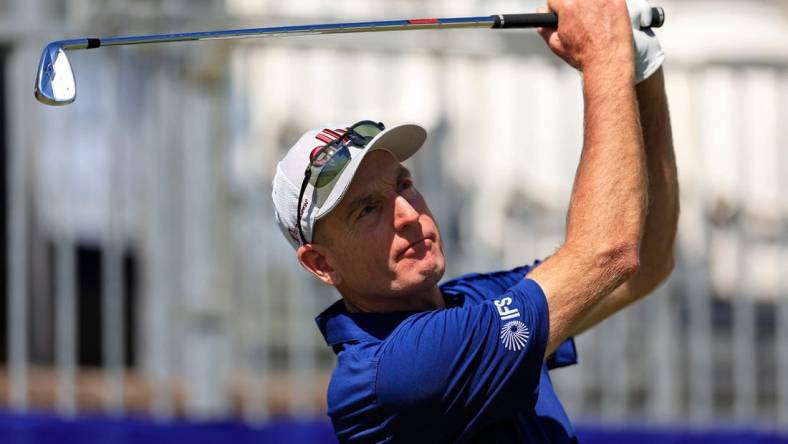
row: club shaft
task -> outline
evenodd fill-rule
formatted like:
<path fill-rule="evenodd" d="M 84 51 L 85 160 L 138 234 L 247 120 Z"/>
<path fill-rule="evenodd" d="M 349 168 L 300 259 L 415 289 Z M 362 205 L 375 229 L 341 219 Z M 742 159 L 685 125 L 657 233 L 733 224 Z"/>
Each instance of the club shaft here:
<path fill-rule="evenodd" d="M 86 38 L 62 41 L 63 48 L 68 50 L 83 49 L 90 49 L 105 46 L 114 46 L 155 43 L 248 38 L 348 33 L 377 32 L 409 30 L 473 28 L 491 28 L 495 22 L 494 18 L 490 16 L 481 16 L 477 17 L 422 19 L 377 21 L 286 26 L 184 33 L 98 38 Z"/>
<path fill-rule="evenodd" d="M 474 28 L 517 28 L 556 27 L 559 19 L 555 13 L 527 13 L 525 14 L 500 14 L 489 16 L 483 16 L 452 18 L 436 18 L 412 19 L 301 25 L 180 33 L 100 38 L 85 38 L 61 41 L 62 47 L 67 50 L 98 48 L 102 46 L 116 46 L 140 44 L 208 40 L 231 39 L 327 34 L 374 32 L 413 30 Z M 664 10 L 656 6 L 652 9 L 655 20 L 651 27 L 660 27 L 664 21 Z"/>
<path fill-rule="evenodd" d="M 284 26 L 182 33 L 98 38 L 87 38 L 68 40 L 61 42 L 64 49 L 68 50 L 97 48 L 103 46 L 115 46 L 154 43 L 268 37 L 327 34 L 374 32 L 413 30 L 472 28 L 519 28 L 556 27 L 559 19 L 555 13 L 528 13 L 526 14 L 503 14 L 488 16 L 449 18 L 432 18 L 338 23 Z M 658 20 L 653 23 L 653 27 L 661 26 L 664 19 L 662 8 L 651 8 Z"/>

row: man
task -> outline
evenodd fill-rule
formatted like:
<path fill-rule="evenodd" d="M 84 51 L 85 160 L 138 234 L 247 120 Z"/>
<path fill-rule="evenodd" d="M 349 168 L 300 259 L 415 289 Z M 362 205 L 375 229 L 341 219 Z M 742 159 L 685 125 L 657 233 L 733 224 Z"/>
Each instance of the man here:
<path fill-rule="evenodd" d="M 585 109 L 584 143 L 570 203 L 564 244 L 538 266 L 484 274 L 470 274 L 437 286 L 445 268 L 441 235 L 427 205 L 402 162 L 421 148 L 427 132 L 418 125 L 406 124 L 387 129 L 373 121 L 327 126 L 304 134 L 277 167 L 273 193 L 277 221 L 305 270 L 337 289 L 343 298 L 317 317 L 318 326 L 339 359 L 328 390 L 328 412 L 340 442 L 439 442 L 554 443 L 576 442 L 574 431 L 551 385 L 548 369 L 575 363 L 573 337 L 650 292 L 670 274 L 678 208 L 678 187 L 661 68 L 662 54 L 654 36 L 635 29 L 634 51 L 632 23 L 638 24 L 643 9 L 628 16 L 625 0 L 550 0 L 548 7 L 560 16 L 559 28 L 538 30 L 553 52 L 582 72 Z"/>

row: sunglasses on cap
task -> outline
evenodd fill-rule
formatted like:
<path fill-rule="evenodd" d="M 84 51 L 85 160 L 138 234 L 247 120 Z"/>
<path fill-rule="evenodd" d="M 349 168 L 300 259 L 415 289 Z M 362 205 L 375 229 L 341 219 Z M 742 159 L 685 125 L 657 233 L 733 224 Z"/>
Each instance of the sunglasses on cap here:
<path fill-rule="evenodd" d="M 299 193 L 297 210 L 298 218 L 297 224 L 302 246 L 307 243 L 301 226 L 303 197 L 307 186 L 314 176 L 313 186 L 318 190 L 333 182 L 341 173 L 349 163 L 351 159 L 349 148 L 350 144 L 359 148 L 365 148 L 368 143 L 385 129 L 384 123 L 365 120 L 356 123 L 349 127 L 336 139 L 312 151 L 310 155 L 310 162 L 305 171 L 305 176 Z"/>

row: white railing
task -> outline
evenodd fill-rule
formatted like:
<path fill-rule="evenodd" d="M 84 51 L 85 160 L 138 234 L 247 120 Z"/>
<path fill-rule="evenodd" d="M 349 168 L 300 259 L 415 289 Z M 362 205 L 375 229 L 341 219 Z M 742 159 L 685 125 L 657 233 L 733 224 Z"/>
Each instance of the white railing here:
<path fill-rule="evenodd" d="M 318 123 L 378 118 L 390 122 L 418 119 L 433 132 L 427 146 L 412 165 L 448 241 L 450 274 L 514 266 L 550 254 L 561 241 L 563 219 L 581 141 L 581 98 L 576 74 L 538 51 L 510 49 L 485 35 L 483 46 L 468 46 L 448 35 L 409 35 L 378 53 L 375 40 L 284 40 L 263 45 L 209 45 L 97 51 L 73 57 L 80 94 L 76 104 L 58 110 L 34 104 L 28 89 L 39 48 L 19 46 L 8 60 L 11 114 L 8 169 L 8 407 L 24 412 L 34 405 L 42 367 L 55 376 L 50 407 L 69 417 L 86 408 L 85 366 L 78 366 L 80 308 L 97 303 L 78 291 L 75 247 L 81 242 L 98 243 L 102 248 L 101 329 L 91 333 L 101 337 L 101 409 L 115 416 L 141 407 L 166 420 L 181 412 L 193 419 L 237 414 L 256 423 L 275 413 L 322 415 L 325 383 L 334 362 L 312 320 L 336 296 L 302 271 L 274 224 L 270 204 L 270 178 L 276 161 L 302 130 Z M 655 294 L 578 339 L 581 366 L 556 372 L 555 381 L 572 416 L 614 421 L 636 417 L 648 420 L 705 423 L 724 420 L 788 425 L 788 202 L 782 192 L 788 172 L 788 65 L 743 61 L 712 64 L 675 63 L 666 67 L 682 191 L 682 212 L 675 274 Z M 29 280 L 51 279 L 55 293 L 34 296 L 54 300 L 54 315 L 31 310 Z M 133 304 L 126 305 L 124 253 L 131 250 L 139 264 Z M 32 356 L 29 338 L 42 339 L 42 325 L 54 322 L 53 356 Z M 28 252 L 49 241 L 54 244 L 53 270 L 44 276 Z M 125 312 L 137 313 L 133 338 L 136 368 L 126 368 Z M 431 50 L 419 51 L 418 38 Z"/>

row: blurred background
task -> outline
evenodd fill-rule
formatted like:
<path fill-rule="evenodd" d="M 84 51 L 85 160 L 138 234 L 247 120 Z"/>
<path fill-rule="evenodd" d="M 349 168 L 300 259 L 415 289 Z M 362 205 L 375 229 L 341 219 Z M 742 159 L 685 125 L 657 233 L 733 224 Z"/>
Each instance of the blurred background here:
<path fill-rule="evenodd" d="M 350 123 L 364 119 L 419 122 L 429 130 L 428 143 L 409 164 L 442 229 L 448 253 L 447 276 L 512 267 L 550 255 L 561 244 L 568 199 L 582 141 L 582 99 L 578 74 L 554 57 L 534 31 L 426 31 L 149 45 L 69 53 L 77 79 L 77 102 L 58 109 L 35 102 L 32 87 L 40 52 L 48 41 L 69 38 L 191 31 L 375 19 L 469 16 L 532 11 L 544 2 L 500 0 L 271 1 L 267 0 L 1 0 L 0 5 L 0 192 L 2 259 L 0 281 L 0 442 L 225 442 L 335 442 L 325 412 L 325 390 L 335 359 L 313 321 L 338 295 L 303 272 L 273 220 L 269 187 L 276 162 L 304 130 L 329 122 Z M 657 32 L 667 55 L 665 71 L 680 177 L 682 210 L 674 274 L 651 296 L 576 339 L 581 364 L 552 373 L 559 395 L 586 442 L 788 442 L 788 103 L 788 0 L 659 0 L 667 13 L 666 25 Z"/>

